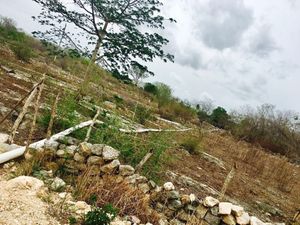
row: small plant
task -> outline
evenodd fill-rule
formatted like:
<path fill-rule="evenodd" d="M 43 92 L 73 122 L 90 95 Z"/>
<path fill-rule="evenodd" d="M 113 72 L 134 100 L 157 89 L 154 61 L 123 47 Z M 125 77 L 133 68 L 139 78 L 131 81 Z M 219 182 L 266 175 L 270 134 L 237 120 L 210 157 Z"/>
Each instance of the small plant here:
<path fill-rule="evenodd" d="M 135 113 L 135 120 L 139 123 L 143 125 L 144 125 L 147 120 L 151 118 L 151 114 L 150 110 L 140 105 L 139 104 L 136 108 Z"/>
<path fill-rule="evenodd" d="M 12 49 L 13 51 L 19 60 L 21 60 L 25 62 L 29 62 L 30 60 L 33 56 L 33 52 L 31 48 L 29 47 L 24 43 L 19 43 L 12 47 Z"/>
<path fill-rule="evenodd" d="M 77 223 L 77 219 L 74 217 L 72 216 L 68 218 L 69 222 L 70 225 L 73 225 Z"/>
<path fill-rule="evenodd" d="M 88 212 L 85 217 L 84 220 L 83 224 L 86 225 L 108 225 L 117 215 L 118 210 L 111 205 L 112 204 L 107 204 L 101 208 L 97 207 L 93 207 L 92 211 Z"/>
<path fill-rule="evenodd" d="M 179 145 L 191 154 L 199 154 L 200 150 L 200 146 L 201 138 L 197 137 L 198 138 L 194 137 L 189 137 L 185 139 L 184 139 L 182 143 Z"/>

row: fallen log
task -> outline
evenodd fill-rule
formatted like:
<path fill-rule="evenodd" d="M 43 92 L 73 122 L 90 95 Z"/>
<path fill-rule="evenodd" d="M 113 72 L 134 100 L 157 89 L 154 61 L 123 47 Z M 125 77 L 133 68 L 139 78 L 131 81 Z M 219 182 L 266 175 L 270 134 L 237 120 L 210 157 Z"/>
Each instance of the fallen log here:
<path fill-rule="evenodd" d="M 77 130 L 91 125 L 91 124 L 95 122 L 92 120 L 90 120 L 79 124 L 64 131 L 54 135 L 48 140 L 52 141 L 55 141 L 63 137 L 68 135 Z M 4 163 L 15 158 L 19 157 L 23 155 L 26 149 L 26 146 L 24 146 L 2 154 L 0 154 L 0 164 Z M 28 146 L 31 148 L 38 149 L 43 147 L 47 139 L 44 139 L 37 142 L 33 143 Z M 101 123 L 103 122 L 98 121 Z"/>

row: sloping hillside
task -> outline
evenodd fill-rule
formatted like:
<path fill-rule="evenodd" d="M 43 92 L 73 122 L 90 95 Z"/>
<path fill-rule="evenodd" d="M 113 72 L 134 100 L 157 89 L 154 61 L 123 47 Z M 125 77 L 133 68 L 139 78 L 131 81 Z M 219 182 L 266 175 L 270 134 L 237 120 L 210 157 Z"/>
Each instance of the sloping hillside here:
<path fill-rule="evenodd" d="M 0 49 L 0 114 L 2 118 L 30 91 L 34 84 L 40 81 L 44 74 L 46 74 L 45 86 L 42 96 L 38 126 L 34 135 L 33 142 L 45 138 L 47 128 L 43 125 L 48 122 L 45 118 L 57 93 L 62 91 L 60 110 L 66 109 L 65 115 L 69 116 L 76 111 L 76 119 L 70 122 L 82 122 L 93 118 L 97 107 L 101 107 L 103 111 L 98 119 L 103 121 L 107 126 L 97 126 L 92 132 L 91 142 L 111 145 L 121 151 L 121 161 L 136 166 L 149 151 L 154 151 L 153 157 L 143 166 L 142 174 L 161 184 L 167 181 L 171 181 L 184 193 L 194 193 L 200 197 L 211 195 L 217 198 L 227 176 L 234 166 L 236 168 L 233 177 L 228 186 L 225 198 L 243 206 L 249 211 L 267 221 L 280 222 L 289 222 L 294 215 L 300 203 L 300 169 L 298 165 L 292 164 L 284 157 L 272 154 L 261 148 L 242 141 L 237 140 L 227 132 L 207 124 L 200 126 L 193 117 L 188 119 L 177 116 L 176 120 L 180 122 L 180 124 L 160 118 L 157 100 L 152 95 L 133 85 L 121 82 L 100 69 L 94 69 L 90 84 L 86 88 L 86 94 L 81 101 L 73 101 L 74 106 L 68 106 L 69 96 L 75 96 L 82 81 L 82 77 L 85 71 L 85 66 L 78 61 L 68 62 L 73 68 L 67 69 L 43 55 L 31 60 L 27 63 L 18 60 L 8 46 L 3 45 Z M 15 139 L 15 144 L 22 145 L 27 139 L 32 117 L 33 105 L 31 105 L 30 112 L 26 116 L 19 129 Z M 15 120 L 21 110 L 22 103 L 4 123 L 0 125 L 0 132 L 9 134 Z M 122 134 L 112 127 L 132 130 L 134 128 L 149 128 L 166 130 L 170 131 Z M 195 152 L 189 150 L 184 143 L 191 138 L 198 140 Z M 59 118 L 54 130 L 61 131 L 63 118 Z M 138 119 L 138 107 L 145 109 L 150 113 L 141 114 Z M 74 137 L 83 140 L 86 130 L 81 133 L 76 133 Z M 17 165 L 22 165 L 23 159 L 16 159 Z M 190 130 L 179 131 L 186 128 L 190 128 Z"/>

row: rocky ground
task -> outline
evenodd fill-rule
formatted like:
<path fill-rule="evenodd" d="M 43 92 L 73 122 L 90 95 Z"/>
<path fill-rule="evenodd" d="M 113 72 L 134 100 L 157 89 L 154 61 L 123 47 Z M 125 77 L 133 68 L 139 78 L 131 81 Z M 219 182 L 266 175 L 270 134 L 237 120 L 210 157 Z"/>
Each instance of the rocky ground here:
<path fill-rule="evenodd" d="M 117 217 L 110 223 L 111 225 L 144 224 L 149 225 L 154 224 L 165 225 L 204 224 L 217 225 L 221 223 L 229 225 L 241 224 L 246 225 L 272 225 L 273 223 L 265 223 L 256 217 L 246 212 L 243 207 L 226 201 L 220 201 L 212 197 L 199 198 L 194 194 L 185 194 L 180 190 L 176 189 L 172 182 L 166 182 L 161 187 L 145 177 L 136 174 L 134 168 L 129 165 L 121 165 L 118 159 L 119 155 L 119 151 L 109 146 L 98 144 L 93 145 L 85 142 L 81 143 L 77 146 L 72 144 L 68 146 L 60 147 L 62 144 L 50 140 L 46 145 L 45 149 L 39 151 L 49 151 L 53 154 L 51 166 L 54 168 L 61 163 L 66 166 L 66 172 L 70 174 L 79 174 L 81 170 L 86 170 L 89 166 L 89 176 L 93 179 L 97 178 L 104 179 L 110 176 L 120 185 L 123 181 L 130 185 L 132 189 L 141 192 L 148 199 L 146 209 L 143 213 L 146 215 L 157 215 L 155 218 L 148 217 L 150 222 L 146 221 L 142 222 L 137 215 L 127 215 L 121 218 Z M 59 177 L 53 177 L 53 170 L 40 170 L 35 172 L 40 179 L 26 176 L 21 176 L 7 180 L 2 174 L 0 184 L 0 224 L 15 225 L 39 224 L 40 225 L 57 225 L 67 223 L 66 216 L 81 220 L 85 215 L 93 210 L 92 206 L 83 201 L 79 201 L 72 197 L 72 187 Z M 4 165 L 3 169 L 7 171 L 6 176 L 14 174 L 17 169 L 16 164 L 11 162 Z M 26 155 L 27 161 L 33 160 L 35 156 L 33 150 Z M 121 201 L 127 201 L 126 198 Z"/>

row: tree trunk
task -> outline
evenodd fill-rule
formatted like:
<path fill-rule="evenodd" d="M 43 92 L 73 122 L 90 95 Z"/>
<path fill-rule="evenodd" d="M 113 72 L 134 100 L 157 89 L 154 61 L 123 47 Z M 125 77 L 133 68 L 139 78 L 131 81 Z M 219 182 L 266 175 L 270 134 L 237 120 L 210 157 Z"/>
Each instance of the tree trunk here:
<path fill-rule="evenodd" d="M 88 66 L 86 70 L 84 75 L 84 79 L 80 89 L 79 91 L 79 95 L 83 95 L 84 89 L 87 85 L 89 82 L 88 78 L 89 78 L 90 71 L 92 64 L 95 64 L 97 60 L 97 56 L 101 47 L 104 37 L 105 37 L 107 28 L 109 23 L 107 22 L 106 21 L 101 32 L 99 35 L 95 48 L 94 48 L 92 56 Z"/>

